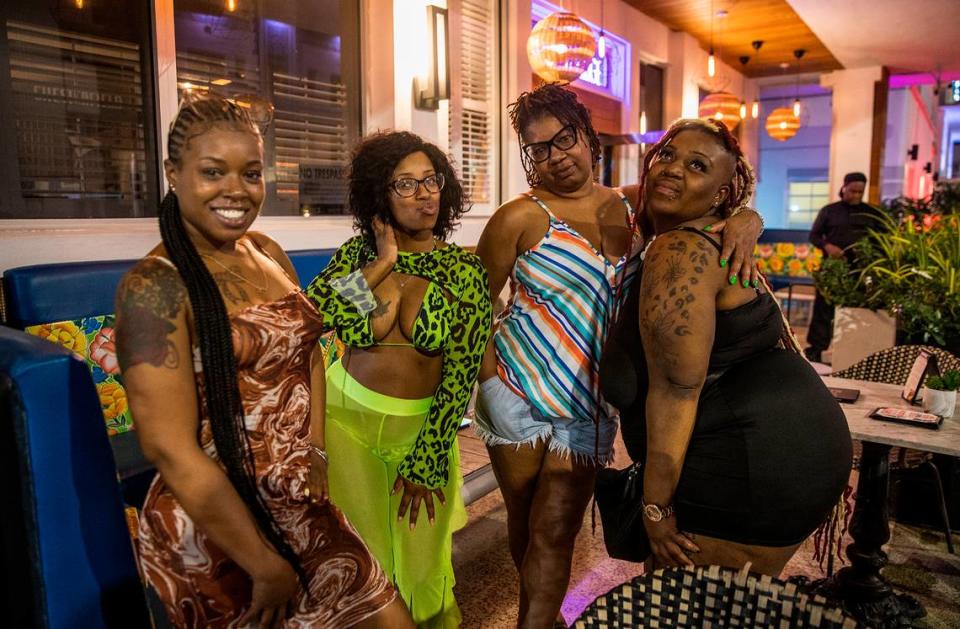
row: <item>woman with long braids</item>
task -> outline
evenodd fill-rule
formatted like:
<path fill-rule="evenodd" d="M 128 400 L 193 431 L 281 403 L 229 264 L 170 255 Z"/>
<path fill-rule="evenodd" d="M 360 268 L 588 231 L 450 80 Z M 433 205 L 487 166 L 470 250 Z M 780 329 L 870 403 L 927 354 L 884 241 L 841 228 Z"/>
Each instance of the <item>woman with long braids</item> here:
<path fill-rule="evenodd" d="M 490 330 L 491 310 L 486 274 L 477 256 L 445 241 L 467 206 L 463 189 L 446 155 L 434 145 L 409 132 L 383 132 L 366 137 L 353 151 L 349 179 L 349 207 L 359 234 L 342 245 L 325 269 L 306 290 L 347 349 L 327 371 L 327 436 L 330 447 L 330 492 L 396 585 L 419 627 L 457 628 L 462 617 L 453 595 L 452 534 L 467 521 L 460 490 L 462 483 L 456 435 L 473 389 Z"/>
<path fill-rule="evenodd" d="M 141 514 L 140 557 L 145 579 L 163 603 L 173 625 L 180 627 L 410 627 L 410 618 L 394 588 L 341 512 L 327 500 L 323 365 L 315 350 L 324 322 L 299 290 L 293 267 L 278 245 L 263 235 L 247 232 L 264 199 L 262 139 L 244 109 L 220 97 L 204 96 L 183 104 L 170 130 L 165 168 L 170 190 L 160 208 L 161 242 L 124 277 L 117 294 L 117 336 L 118 354 L 142 450 L 158 469 Z"/>
<path fill-rule="evenodd" d="M 643 159 L 643 210 L 656 236 L 646 249 L 637 280 L 630 289 L 602 358 L 601 381 L 606 399 L 620 408 L 623 439 L 631 458 L 642 466 L 642 487 L 638 492 L 647 539 L 635 539 L 639 549 L 648 541 L 654 567 L 716 564 L 739 569 L 750 561 L 754 571 L 777 576 L 801 542 L 827 518 L 847 484 L 851 460 L 851 441 L 842 410 L 802 354 L 765 282 L 755 288 L 732 283 L 717 263 L 721 245 L 702 227 L 741 208 L 753 194 L 754 176 L 736 141 L 724 125 L 712 121 L 684 120 L 677 121 Z"/>
<path fill-rule="evenodd" d="M 549 627 L 557 621 L 569 579 L 574 543 L 593 491 L 596 471 L 610 461 L 618 422 L 616 410 L 602 398 L 599 389 L 599 359 L 609 325 L 615 320 L 618 301 L 634 277 L 646 221 L 637 212 L 638 186 L 613 189 L 597 184 L 592 173 L 600 157 L 600 143 L 586 110 L 573 92 L 554 83 L 521 95 L 510 107 L 511 124 L 517 135 L 530 190 L 500 207 L 485 227 L 477 251 L 489 273 L 491 295 L 498 296 L 509 277 L 512 291 L 510 303 L 500 316 L 481 370 L 476 429 L 487 445 L 506 506 L 510 552 L 520 575 L 519 627 Z M 761 225 L 756 213 L 751 211 L 711 226 L 716 233 L 725 227 L 723 265 L 731 277 L 748 285 L 756 270 L 749 262 Z"/>

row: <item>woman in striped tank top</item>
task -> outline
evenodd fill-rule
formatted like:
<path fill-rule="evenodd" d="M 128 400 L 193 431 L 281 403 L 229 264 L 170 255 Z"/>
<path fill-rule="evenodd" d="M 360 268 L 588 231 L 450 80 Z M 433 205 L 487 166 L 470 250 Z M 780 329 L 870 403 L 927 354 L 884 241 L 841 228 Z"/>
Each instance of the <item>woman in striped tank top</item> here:
<path fill-rule="evenodd" d="M 480 240 L 477 252 L 488 270 L 492 298 L 496 299 L 509 277 L 512 299 L 498 320 L 480 375 L 476 429 L 487 445 L 508 512 L 508 530 L 511 554 L 521 576 L 518 627 L 547 627 L 564 622 L 559 614 L 569 578 L 574 542 L 593 491 L 596 472 L 611 460 L 618 423 L 618 413 L 600 396 L 598 370 L 601 347 L 615 316 L 618 299 L 635 274 L 645 222 L 632 211 L 640 194 L 636 185 L 618 191 L 595 183 L 593 173 L 600 156 L 600 145 L 588 112 L 573 92 L 557 85 L 546 85 L 523 95 L 510 107 L 511 121 L 521 143 L 522 159 L 531 190 L 503 205 L 489 221 Z M 749 261 L 762 224 L 755 212 L 748 212 L 727 222 L 724 258 L 730 261 L 731 273 L 749 284 L 756 269 Z"/>

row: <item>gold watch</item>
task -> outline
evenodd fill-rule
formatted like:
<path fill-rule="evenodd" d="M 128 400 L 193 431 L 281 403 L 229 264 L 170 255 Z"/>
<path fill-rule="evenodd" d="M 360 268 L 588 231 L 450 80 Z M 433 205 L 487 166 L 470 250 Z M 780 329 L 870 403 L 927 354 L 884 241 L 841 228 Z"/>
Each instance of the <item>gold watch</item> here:
<path fill-rule="evenodd" d="M 658 505 L 646 502 L 644 498 L 641 497 L 641 505 L 642 503 L 644 517 L 653 522 L 659 522 L 672 516 L 674 512 L 674 508 L 672 504 L 662 507 Z"/>

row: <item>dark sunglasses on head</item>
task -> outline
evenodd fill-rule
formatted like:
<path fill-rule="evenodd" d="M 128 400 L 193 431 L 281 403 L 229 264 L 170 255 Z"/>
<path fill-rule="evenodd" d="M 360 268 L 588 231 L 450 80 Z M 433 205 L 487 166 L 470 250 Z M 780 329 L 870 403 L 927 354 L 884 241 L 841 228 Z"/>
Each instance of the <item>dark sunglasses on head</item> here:
<path fill-rule="evenodd" d="M 570 124 L 565 126 L 559 131 L 548 141 L 526 144 L 521 147 L 523 152 L 535 163 L 539 163 L 549 159 L 551 152 L 554 147 L 564 151 L 573 148 L 577 142 L 578 136 L 578 131 L 575 125 Z"/>
<path fill-rule="evenodd" d="M 437 193 L 444 187 L 445 181 L 444 177 L 442 173 L 436 173 L 420 180 L 408 177 L 394 180 L 389 185 L 398 196 L 406 198 L 416 195 L 421 184 L 426 190 L 431 193 Z"/>

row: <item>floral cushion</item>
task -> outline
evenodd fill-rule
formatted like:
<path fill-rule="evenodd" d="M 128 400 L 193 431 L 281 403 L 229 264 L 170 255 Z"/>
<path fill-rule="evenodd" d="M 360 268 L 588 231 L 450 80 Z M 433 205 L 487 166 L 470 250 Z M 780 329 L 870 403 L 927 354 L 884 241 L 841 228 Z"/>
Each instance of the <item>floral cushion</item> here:
<path fill-rule="evenodd" d="M 820 268 L 822 257 L 822 251 L 808 243 L 776 242 L 778 243 L 763 243 L 756 245 L 754 255 L 760 271 L 766 275 L 797 277 L 812 277 L 812 273 Z"/>
<path fill-rule="evenodd" d="M 115 315 L 110 314 L 67 321 L 28 326 L 26 332 L 58 344 L 70 350 L 86 362 L 90 370 L 99 396 L 108 434 L 113 435 L 133 430 L 133 423 L 122 381 L 115 348 Z"/>

